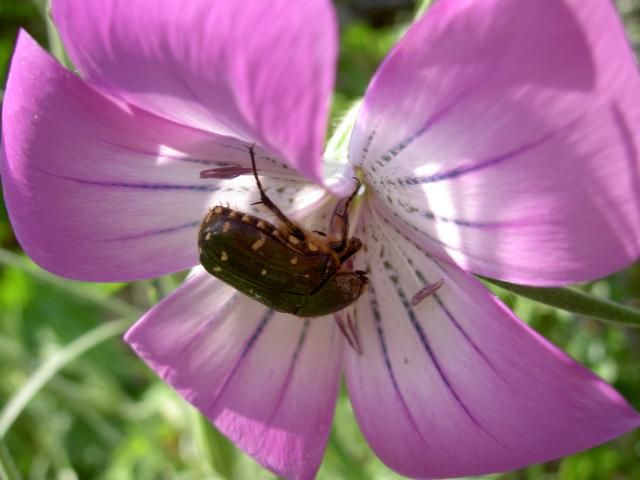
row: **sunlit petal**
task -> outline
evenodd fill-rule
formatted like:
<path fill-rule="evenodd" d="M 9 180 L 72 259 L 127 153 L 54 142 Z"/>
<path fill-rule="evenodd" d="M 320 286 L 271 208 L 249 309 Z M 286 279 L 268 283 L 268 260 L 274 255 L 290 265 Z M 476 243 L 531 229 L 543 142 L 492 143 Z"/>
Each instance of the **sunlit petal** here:
<path fill-rule="evenodd" d="M 52 6 L 53 17 L 73 61 L 83 76 L 100 88 L 133 104 L 183 124 L 261 144 L 268 148 L 306 176 L 319 182 L 322 178 L 321 155 L 331 90 L 333 85 L 337 44 L 336 22 L 329 0 L 305 0 L 292 8 L 288 0 L 261 1 L 257 0 L 190 0 L 186 2 L 170 0 L 53 0 Z"/>
<path fill-rule="evenodd" d="M 200 171 L 220 165 L 249 162 L 247 147 L 240 142 L 180 126 L 134 108 L 115 103 L 98 93 L 52 59 L 27 34 L 22 34 L 15 53 L 3 107 L 3 141 L 4 159 L 1 163 L 3 189 L 14 229 L 25 251 L 40 265 L 57 274 L 82 280 L 121 281 L 155 276 L 188 268 L 198 263 L 196 239 L 198 227 L 208 208 L 221 203 L 245 210 L 259 197 L 253 176 L 247 175 L 231 180 L 200 179 Z M 272 178 L 264 183 L 271 197 L 289 213 L 318 203 L 325 195 L 322 189 L 275 165 L 261 153 L 258 158 L 260 171 L 272 169 Z"/>
<path fill-rule="evenodd" d="M 372 187 L 393 216 L 414 231 L 408 232 L 417 243 L 442 257 L 450 256 L 467 271 L 520 283 L 555 285 L 594 279 L 625 267 L 640 255 L 640 162 L 637 149 L 640 132 L 640 78 L 619 17 L 611 2 L 596 0 L 563 0 L 548 2 L 444 0 L 435 3 L 422 20 L 415 24 L 378 71 L 365 97 L 351 145 L 351 160 L 362 165 Z"/>
<path fill-rule="evenodd" d="M 565 355 L 517 319 L 475 279 L 458 268 L 432 259 L 390 225 L 368 216 L 369 223 L 361 232 L 368 238 L 367 253 L 357 266 L 368 270 L 371 286 L 357 305 L 356 316 L 362 348 L 362 356 L 349 349 L 346 367 L 347 384 L 356 416 L 368 442 L 385 463 L 402 474 L 412 477 L 433 478 L 483 474 L 514 469 L 528 464 L 551 460 L 599 444 L 640 425 L 640 416 L 609 386 Z M 436 284 L 440 280 L 443 284 L 415 306 L 410 305 L 412 297 L 428 283 Z"/>
<path fill-rule="evenodd" d="M 198 273 L 173 294 L 143 317 L 127 334 L 126 339 L 140 356 L 168 383 L 212 421 L 241 448 L 267 468 L 289 479 L 312 479 L 320 464 L 332 421 L 339 382 L 342 339 L 330 318 L 302 319 L 271 311 L 204 273 Z"/>

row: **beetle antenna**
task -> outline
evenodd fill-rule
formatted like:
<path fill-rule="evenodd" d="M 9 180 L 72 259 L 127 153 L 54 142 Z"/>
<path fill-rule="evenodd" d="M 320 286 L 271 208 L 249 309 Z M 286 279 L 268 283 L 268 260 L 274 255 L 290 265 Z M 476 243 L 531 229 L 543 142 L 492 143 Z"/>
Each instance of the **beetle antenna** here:
<path fill-rule="evenodd" d="M 305 235 L 301 228 L 296 225 L 283 213 L 267 195 L 263 188 L 257 173 L 254 148 L 256 144 L 252 144 L 249 149 L 252 165 L 253 174 L 261 196 L 261 203 L 265 205 L 270 211 L 276 215 L 281 222 L 283 222 L 291 234 L 295 237 L 301 240 L 305 240 Z"/>

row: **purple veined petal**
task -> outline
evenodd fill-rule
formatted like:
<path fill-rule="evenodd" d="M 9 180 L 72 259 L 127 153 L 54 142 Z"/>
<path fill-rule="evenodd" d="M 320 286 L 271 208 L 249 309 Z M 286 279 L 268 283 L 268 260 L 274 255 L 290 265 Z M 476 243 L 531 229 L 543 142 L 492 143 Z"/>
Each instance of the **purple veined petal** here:
<path fill-rule="evenodd" d="M 450 256 L 467 271 L 519 283 L 550 286 L 594 279 L 623 268 L 640 254 L 640 171 L 638 153 L 640 114 L 640 83 L 634 58 L 623 32 L 622 24 L 611 2 L 596 0 L 567 0 L 546 2 L 443 0 L 436 3 L 418 23 L 414 25 L 378 71 L 366 95 L 351 143 L 351 159 L 364 168 L 368 182 L 396 220 L 406 225 L 415 241 L 440 256 Z"/>
<path fill-rule="evenodd" d="M 271 311 L 204 273 L 198 273 L 179 289 L 143 317 L 126 335 L 126 340 L 133 348 L 166 382 L 210 419 L 241 448 L 267 468 L 288 479 L 305 480 L 313 478 L 320 464 L 330 430 L 340 379 L 342 338 L 330 318 L 303 319 Z"/>
<path fill-rule="evenodd" d="M 354 411 L 365 437 L 376 453 L 387 465 L 402 474 L 414 478 L 438 478 L 477 475 L 514 469 L 528 464 L 546 461 L 597 445 L 640 426 L 640 417 L 615 390 L 564 354 L 518 319 L 469 274 L 450 264 L 435 262 L 389 224 L 380 222 L 368 213 L 358 237 L 366 239 L 367 253 L 356 258 L 356 267 L 369 270 L 370 287 L 357 303 L 356 312 L 362 356 L 347 350 L 346 379 Z M 443 286 L 415 306 L 411 306 L 411 297 L 427 284 L 443 279 Z"/>
<path fill-rule="evenodd" d="M 250 174 L 230 180 L 200 179 L 200 172 L 218 165 L 249 163 L 247 146 L 241 142 L 181 126 L 133 107 L 116 103 L 98 93 L 56 62 L 23 32 L 16 48 L 3 105 L 3 159 L 0 163 L 4 194 L 13 227 L 23 248 L 41 267 L 60 275 L 83 280 L 122 281 L 155 276 L 188 268 L 198 263 L 197 230 L 208 208 L 221 203 L 246 211 L 258 198 L 255 182 Z M 258 154 L 258 168 L 272 177 L 264 182 L 272 198 L 288 212 L 310 208 L 326 196 L 322 189 L 278 166 L 260 150 Z"/>
<path fill-rule="evenodd" d="M 89 0 L 85 1 L 55 0 L 52 4 L 53 17 L 71 57 L 82 75 L 95 85 L 126 101 L 180 123 L 262 144 L 313 181 L 322 181 L 321 154 L 327 119 L 330 93 L 333 87 L 337 49 L 337 26 L 329 0 L 308 0 L 291 9 L 290 1 L 191 0 L 187 3 L 170 0 Z"/>

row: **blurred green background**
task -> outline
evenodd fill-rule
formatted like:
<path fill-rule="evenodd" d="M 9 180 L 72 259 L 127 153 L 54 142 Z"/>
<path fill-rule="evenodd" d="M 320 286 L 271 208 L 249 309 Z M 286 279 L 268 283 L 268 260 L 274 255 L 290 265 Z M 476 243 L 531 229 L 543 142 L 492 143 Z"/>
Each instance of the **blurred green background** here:
<path fill-rule="evenodd" d="M 22 252 L 13 235 L 4 205 L 0 203 L 0 444 L 0 459 L 8 478 L 73 480 L 78 479 L 268 479 L 275 478 L 227 443 L 200 415 L 155 376 L 120 340 L 122 332 L 144 311 L 181 283 L 180 275 L 130 284 L 85 284 L 56 278 L 35 267 Z M 616 387 L 636 408 L 640 409 L 640 331 L 611 326 L 545 307 L 504 292 L 497 292 L 524 320 Z M 378 63 L 411 20 L 417 8 L 413 0 L 336 0 L 341 24 L 341 49 L 334 112 L 339 113 L 363 92 Z M 574 456 L 491 478 L 512 479 L 640 479 L 640 433 L 636 431 L 608 444 Z M 339 400 L 333 431 L 319 479 L 399 479 L 370 452 L 358 431 L 344 390 Z M 46 14 L 44 0 L 0 0 L 0 98 L 18 28 L 24 27 L 41 43 L 60 56 L 60 49 Z M 583 287 L 589 292 L 640 308 L 640 264 L 610 278 Z M 640 0 L 618 1 L 634 46 L 640 36 Z"/>

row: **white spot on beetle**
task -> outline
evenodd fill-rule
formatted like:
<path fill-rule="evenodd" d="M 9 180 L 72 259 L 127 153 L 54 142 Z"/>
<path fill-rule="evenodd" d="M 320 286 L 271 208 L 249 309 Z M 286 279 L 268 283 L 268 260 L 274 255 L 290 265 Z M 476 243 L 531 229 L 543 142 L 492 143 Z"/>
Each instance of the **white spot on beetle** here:
<path fill-rule="evenodd" d="M 289 235 L 288 240 L 288 242 L 294 245 L 298 245 L 300 242 L 300 240 L 294 236 L 293 235 Z"/>
<path fill-rule="evenodd" d="M 220 206 L 216 207 L 213 211 L 214 214 L 221 214 L 223 210 L 224 209 Z"/>
<path fill-rule="evenodd" d="M 261 248 L 265 243 L 266 241 L 266 237 L 264 236 L 262 236 L 252 244 L 252 248 L 253 250 L 257 250 Z"/>
<path fill-rule="evenodd" d="M 229 257 L 228 256 L 226 252 L 227 251 L 222 251 L 221 256 L 222 257 L 220 257 L 222 261 L 227 261 Z"/>
<path fill-rule="evenodd" d="M 262 269 L 261 271 L 261 275 L 264 276 L 266 276 L 268 272 L 267 271 L 266 269 Z"/>
<path fill-rule="evenodd" d="M 296 257 L 294 257 L 290 259 L 290 263 L 294 265 L 298 263 L 298 258 Z"/>
<path fill-rule="evenodd" d="M 229 222 L 224 222 L 222 231 L 225 233 L 228 232 L 231 226 Z"/>
<path fill-rule="evenodd" d="M 251 217 L 249 215 L 245 215 L 241 218 L 241 222 L 248 224 L 252 223 L 251 222 Z"/>
<path fill-rule="evenodd" d="M 217 266 L 213 268 L 213 271 L 218 272 L 222 271 L 222 268 L 218 266 Z"/>
<path fill-rule="evenodd" d="M 307 242 L 307 246 L 310 251 L 314 252 L 318 251 L 318 246 L 313 243 L 314 242 L 308 241 Z"/>
<path fill-rule="evenodd" d="M 211 239 L 212 235 L 210 231 L 208 232 L 207 232 L 205 236 L 205 240 L 207 240 L 207 241 Z"/>

